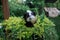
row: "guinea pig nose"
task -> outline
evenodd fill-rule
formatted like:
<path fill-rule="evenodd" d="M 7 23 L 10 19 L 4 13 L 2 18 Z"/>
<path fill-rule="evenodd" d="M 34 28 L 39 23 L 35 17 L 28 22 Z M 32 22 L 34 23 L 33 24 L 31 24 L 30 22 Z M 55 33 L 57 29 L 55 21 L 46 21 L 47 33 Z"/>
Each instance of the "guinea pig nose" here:
<path fill-rule="evenodd" d="M 30 19 L 31 21 L 31 18 Z"/>

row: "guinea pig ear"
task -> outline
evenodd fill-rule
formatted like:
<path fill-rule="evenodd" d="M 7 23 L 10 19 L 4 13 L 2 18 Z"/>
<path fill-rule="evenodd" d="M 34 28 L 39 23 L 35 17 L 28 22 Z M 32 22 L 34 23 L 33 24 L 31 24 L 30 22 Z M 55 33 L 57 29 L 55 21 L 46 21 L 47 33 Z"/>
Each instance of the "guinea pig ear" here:
<path fill-rule="evenodd" d="M 36 14 L 32 9 L 31 12 L 32 10 L 32 15 L 36 16 Z"/>
<path fill-rule="evenodd" d="M 25 20 L 29 17 L 29 14 L 27 13 L 25 13 L 23 17 Z"/>
<path fill-rule="evenodd" d="M 33 12 L 32 15 L 36 16 L 36 14 L 37 13 Z"/>

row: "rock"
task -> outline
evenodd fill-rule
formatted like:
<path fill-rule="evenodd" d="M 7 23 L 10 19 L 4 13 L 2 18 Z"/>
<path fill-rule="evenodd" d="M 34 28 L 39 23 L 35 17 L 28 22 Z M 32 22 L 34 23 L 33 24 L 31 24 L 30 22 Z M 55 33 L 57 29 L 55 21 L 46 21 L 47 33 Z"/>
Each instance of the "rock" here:
<path fill-rule="evenodd" d="M 44 9 L 47 13 L 48 11 L 49 17 L 53 17 L 54 18 L 58 16 L 59 14 L 60 16 L 60 12 L 57 8 L 45 7 L 44 8 Z"/>

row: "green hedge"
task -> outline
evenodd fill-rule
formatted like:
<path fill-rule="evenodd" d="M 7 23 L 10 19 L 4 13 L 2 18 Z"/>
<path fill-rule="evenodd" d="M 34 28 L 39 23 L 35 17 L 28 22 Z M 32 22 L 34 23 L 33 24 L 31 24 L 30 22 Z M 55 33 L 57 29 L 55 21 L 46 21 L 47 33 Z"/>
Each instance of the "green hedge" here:
<path fill-rule="evenodd" d="M 24 19 L 22 17 L 9 17 L 9 19 L 8 20 L 5 20 L 3 21 L 2 26 L 4 26 L 3 28 L 4 28 L 4 29 L 7 32 L 6 39 L 15 40 L 18 38 L 19 39 L 22 40 L 22 38 L 24 38 L 24 40 L 27 40 L 28 39 L 28 40 L 33 40 L 31 39 L 31 35 L 35 34 L 38 35 L 39 37 L 42 37 L 42 35 L 44 35 L 44 37 L 45 37 L 44 33 L 46 32 L 49 33 L 49 31 L 48 31 L 50 28 L 51 32 L 55 33 L 52 35 L 52 34 L 48 34 L 48 36 L 52 36 L 52 37 L 48 37 L 51 38 L 55 40 L 55 39 L 58 39 L 57 36 L 56 36 L 57 34 L 56 34 L 54 29 L 52 30 L 52 28 L 55 28 L 53 26 L 55 26 L 55 24 L 46 17 L 45 16 L 42 22 L 40 16 L 37 16 L 37 23 L 36 24 L 34 24 L 34 27 L 30 28 L 25 26 L 25 22 Z M 48 29 L 48 30 L 45 30 L 45 28 Z M 4 32 L 5 35 L 6 33 Z M 52 38 L 54 36 L 54 38 Z M 1 37 L 4 38 L 4 37 Z M 9 32 L 9 31 L 11 31 Z M 49 28 L 49 29 L 48 29 Z M 54 31 L 53 30 L 54 30 Z M 46 36 L 47 36 L 47 35 Z M 45 38 L 44 39 L 45 39 Z"/>

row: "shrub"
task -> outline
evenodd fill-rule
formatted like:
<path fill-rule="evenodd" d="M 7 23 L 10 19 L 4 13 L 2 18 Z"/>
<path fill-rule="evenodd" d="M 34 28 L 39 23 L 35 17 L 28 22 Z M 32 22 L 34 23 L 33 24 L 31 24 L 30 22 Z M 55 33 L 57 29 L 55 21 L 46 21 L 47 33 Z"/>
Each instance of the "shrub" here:
<path fill-rule="evenodd" d="M 17 38 L 21 40 L 23 39 L 21 38 L 25 38 L 27 40 L 28 39 L 32 39 L 30 38 L 32 34 L 35 34 L 40 36 L 38 37 L 42 37 L 42 35 L 43 35 L 45 31 L 45 26 L 46 28 L 49 27 L 54 26 L 56 25 L 52 23 L 54 22 L 52 22 L 47 18 L 45 16 L 42 22 L 40 16 L 37 16 L 37 21 L 35 25 L 34 23 L 34 27 L 30 28 L 25 26 L 25 22 L 23 18 L 21 17 L 9 17 L 9 19 L 8 20 L 4 20 L 2 24 L 3 25 L 5 25 L 5 29 L 7 33 L 7 37 L 8 35 L 7 39 L 11 38 L 9 39 L 13 40 L 16 40 Z M 8 32 L 9 31 L 11 32 Z M 12 39 L 12 38 L 13 38 L 14 39 Z"/>

